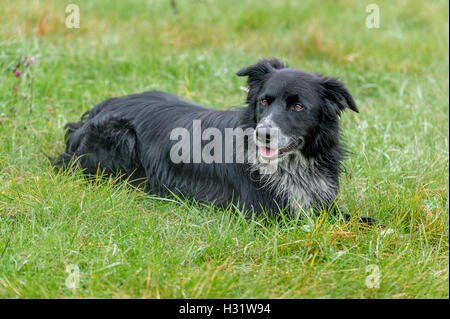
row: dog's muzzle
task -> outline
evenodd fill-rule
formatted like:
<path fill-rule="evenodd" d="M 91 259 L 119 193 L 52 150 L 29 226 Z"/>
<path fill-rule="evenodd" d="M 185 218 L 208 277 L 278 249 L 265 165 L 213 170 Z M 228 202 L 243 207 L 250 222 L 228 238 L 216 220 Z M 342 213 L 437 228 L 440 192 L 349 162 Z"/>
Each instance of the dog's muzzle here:
<path fill-rule="evenodd" d="M 303 144 L 304 140 L 302 137 L 297 138 L 293 138 L 283 134 L 279 128 L 261 126 L 257 125 L 255 132 L 255 137 L 256 143 L 259 149 L 259 153 L 261 157 L 265 160 L 273 160 L 282 158 L 292 152 L 299 148 Z"/>

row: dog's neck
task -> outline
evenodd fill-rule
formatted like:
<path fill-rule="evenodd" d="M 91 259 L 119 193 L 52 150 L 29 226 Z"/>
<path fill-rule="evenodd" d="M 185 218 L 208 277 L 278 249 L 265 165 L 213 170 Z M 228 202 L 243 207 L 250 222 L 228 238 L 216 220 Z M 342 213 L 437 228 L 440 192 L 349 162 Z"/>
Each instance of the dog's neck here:
<path fill-rule="evenodd" d="M 314 207 L 318 204 L 328 204 L 336 197 L 338 186 L 337 181 L 330 178 L 326 171 L 321 165 L 321 161 L 316 158 L 306 158 L 299 150 L 276 164 L 275 168 L 273 164 L 259 162 L 252 164 L 252 170 L 258 170 L 262 187 L 270 189 L 273 194 L 283 202 L 287 202 L 291 209 L 308 209 Z"/>

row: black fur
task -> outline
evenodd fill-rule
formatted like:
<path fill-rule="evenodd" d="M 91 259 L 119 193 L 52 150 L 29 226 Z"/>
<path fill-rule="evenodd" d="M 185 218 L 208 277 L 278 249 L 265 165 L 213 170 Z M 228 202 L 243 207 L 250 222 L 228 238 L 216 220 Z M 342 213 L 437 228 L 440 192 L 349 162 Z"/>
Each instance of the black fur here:
<path fill-rule="evenodd" d="M 290 201 L 291 197 L 276 184 L 268 185 L 256 167 L 246 161 L 242 163 L 173 163 L 169 156 L 171 148 L 177 141 L 170 140 L 170 132 L 178 126 L 192 132 L 194 120 L 201 120 L 201 129 L 217 128 L 224 134 L 225 128 L 254 128 L 268 111 L 260 106 L 261 94 L 272 95 L 273 102 L 270 107 L 274 122 L 287 135 L 294 138 L 301 135 L 304 141 L 293 154 L 289 154 L 282 162 L 292 174 L 294 187 L 302 194 L 302 186 L 311 203 L 307 205 L 317 209 L 327 207 L 334 201 L 337 192 L 343 154 L 339 131 L 339 116 L 346 107 L 358 112 L 354 100 L 343 84 L 334 78 L 304 72 L 288 68 L 276 59 L 264 60 L 240 70 L 236 75 L 248 77 L 249 92 L 247 99 L 248 106 L 239 110 L 227 111 L 214 110 L 185 101 L 171 94 L 156 91 L 105 100 L 84 114 L 80 122 L 67 124 L 66 151 L 53 163 L 58 167 L 76 163 L 88 174 L 95 174 L 100 170 L 110 174 L 120 173 L 137 181 L 145 181 L 149 192 L 163 196 L 173 193 L 202 202 L 213 202 L 218 205 L 234 204 L 246 210 L 248 214 L 265 212 L 270 215 L 277 214 L 286 207 L 288 214 L 295 210 Z M 315 192 L 311 185 L 320 183 L 314 180 L 319 175 L 330 188 L 328 193 Z M 296 163 L 299 157 L 314 165 L 293 167 L 285 163 Z M 301 112 L 293 112 L 290 103 L 299 102 L 305 107 Z M 222 145 L 224 154 L 227 145 Z M 247 137 L 245 145 L 251 143 Z M 208 142 L 203 140 L 202 147 Z M 193 158 L 191 142 L 191 159 Z"/>

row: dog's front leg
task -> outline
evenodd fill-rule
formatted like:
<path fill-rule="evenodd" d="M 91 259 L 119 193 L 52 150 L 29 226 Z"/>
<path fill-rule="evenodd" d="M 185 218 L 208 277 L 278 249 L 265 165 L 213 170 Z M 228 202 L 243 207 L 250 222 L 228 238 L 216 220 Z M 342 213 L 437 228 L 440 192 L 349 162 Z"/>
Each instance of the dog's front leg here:
<path fill-rule="evenodd" d="M 343 217 L 346 222 L 352 221 L 351 220 L 355 217 L 348 213 L 342 213 L 342 212 L 339 208 L 336 203 L 332 203 L 326 207 L 326 211 L 335 216 L 341 213 Z M 357 217 L 357 222 L 362 225 L 367 225 L 373 227 L 381 227 L 382 229 L 386 228 L 386 225 L 385 225 L 374 218 L 365 216 L 361 217 Z"/>

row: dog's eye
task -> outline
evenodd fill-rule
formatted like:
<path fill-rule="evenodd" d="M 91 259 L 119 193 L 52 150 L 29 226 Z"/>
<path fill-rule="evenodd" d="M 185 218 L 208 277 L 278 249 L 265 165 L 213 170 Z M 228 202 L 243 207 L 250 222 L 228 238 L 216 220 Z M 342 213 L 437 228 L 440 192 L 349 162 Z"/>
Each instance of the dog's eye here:
<path fill-rule="evenodd" d="M 261 101 L 262 104 L 264 105 L 268 105 L 268 102 L 266 98 L 262 98 Z"/>
<path fill-rule="evenodd" d="M 299 111 L 303 109 L 303 106 L 301 104 L 297 103 L 293 105 L 293 109 L 297 111 Z"/>

